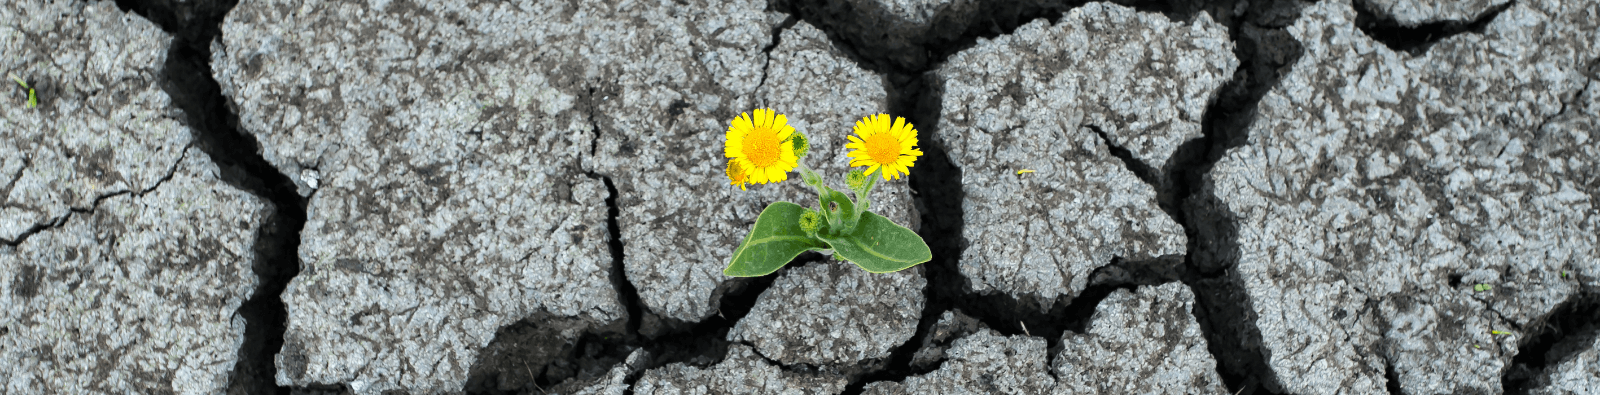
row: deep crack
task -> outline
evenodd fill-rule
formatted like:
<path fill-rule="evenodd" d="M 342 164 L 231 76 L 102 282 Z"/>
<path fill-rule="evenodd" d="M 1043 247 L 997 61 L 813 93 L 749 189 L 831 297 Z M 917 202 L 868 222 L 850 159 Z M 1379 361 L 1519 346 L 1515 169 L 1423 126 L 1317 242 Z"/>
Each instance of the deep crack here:
<path fill-rule="evenodd" d="M 237 311 L 246 321 L 243 344 L 230 379 L 229 394 L 286 394 L 290 390 L 276 385 L 274 357 L 282 346 L 287 314 L 280 296 L 289 282 L 300 270 L 298 258 L 299 234 L 305 223 L 308 198 L 299 195 L 292 180 L 265 160 L 255 139 L 237 129 L 237 118 L 210 72 L 210 42 L 220 34 L 221 21 L 236 2 L 226 0 L 215 2 L 184 2 L 120 0 L 117 6 L 143 16 L 174 36 L 164 67 L 162 86 L 175 105 L 184 111 L 186 124 L 194 133 L 194 144 L 216 164 L 222 181 L 270 202 L 271 214 L 259 228 L 256 244 L 252 248 L 256 258 L 252 268 L 260 283 L 250 297 Z"/>
<path fill-rule="evenodd" d="M 618 301 L 622 303 L 627 313 L 624 336 L 633 337 L 638 335 L 641 322 L 641 301 L 636 287 L 627 279 L 624 255 L 625 247 L 621 237 L 621 228 L 618 222 L 620 210 L 617 202 L 619 193 L 610 177 L 600 177 L 609 194 L 605 200 L 607 205 L 608 247 L 613 260 L 611 279 L 616 288 Z"/>
<path fill-rule="evenodd" d="M 1551 369 L 1592 345 L 1596 337 L 1600 335 L 1600 294 L 1584 293 L 1572 297 L 1527 331 L 1522 339 L 1516 355 L 1506 369 L 1501 381 L 1503 393 L 1510 395 L 1526 394 L 1540 383 L 1540 379 Z"/>
<path fill-rule="evenodd" d="M 1009 34 L 1021 25 L 1041 18 L 1054 22 L 1084 1 L 985 8 L 967 25 L 954 24 L 951 10 L 934 15 L 933 27 L 911 38 L 910 47 L 885 47 L 880 36 L 852 30 L 851 23 L 873 13 L 841 0 L 776 1 L 772 8 L 790 14 L 782 25 L 773 29 L 760 84 L 765 83 L 772 50 L 780 43 L 782 31 L 803 20 L 826 32 L 831 42 L 861 67 L 884 75 L 890 114 L 908 117 L 922 132 L 924 155 L 908 178 L 923 225 L 919 232 L 934 249 L 934 260 L 923 265 L 927 276 L 926 302 L 914 336 L 892 351 L 886 366 L 851 382 L 844 393 L 859 394 L 868 382 L 901 380 L 933 369 L 911 367 L 912 356 L 943 310 L 961 309 L 1002 334 L 1043 336 L 1055 351 L 1063 332 L 1082 332 L 1100 301 L 1115 290 L 1180 280 L 1196 293 L 1194 312 L 1230 393 L 1267 393 L 1275 386 L 1257 333 L 1237 333 L 1238 322 L 1251 322 L 1253 313 L 1229 270 L 1237 255 L 1237 226 L 1204 187 L 1204 177 L 1229 149 L 1246 143 L 1256 105 L 1298 58 L 1301 46 L 1286 34 L 1282 8 L 1293 0 L 1263 1 L 1236 8 L 1237 2 L 1123 1 L 1119 3 L 1186 21 L 1205 11 L 1229 29 L 1241 67 L 1204 112 L 1203 137 L 1181 145 L 1164 175 L 1133 158 L 1126 148 L 1112 143 L 1104 131 L 1093 129 L 1130 171 L 1156 188 L 1161 207 L 1183 227 L 1190 241 L 1183 265 L 1114 261 L 1090 278 L 1119 278 L 1096 282 L 1074 298 L 1051 300 L 1041 312 L 1037 303 L 1002 295 L 975 295 L 957 264 L 965 247 L 962 172 L 950 162 L 946 149 L 928 138 L 937 130 L 942 94 L 927 73 L 955 53 L 974 46 L 977 39 Z M 120 0 L 119 7 L 140 13 L 176 36 L 168 60 L 164 86 L 196 132 L 196 145 L 217 163 L 226 182 L 272 202 L 275 210 L 258 237 L 256 272 L 263 283 L 239 311 L 250 322 L 230 393 L 289 392 L 275 386 L 273 358 L 283 341 L 285 309 L 278 295 L 299 270 L 297 250 L 308 199 L 296 194 L 294 183 L 262 158 L 257 141 L 237 129 L 235 118 L 210 75 L 208 46 L 233 2 L 224 0 L 218 10 L 194 3 L 167 4 L 166 0 Z M 697 323 L 665 323 L 645 310 L 626 276 L 618 216 L 618 191 L 609 176 L 589 174 L 607 185 L 608 244 L 613 258 L 612 282 L 628 313 L 623 335 L 588 333 L 557 351 L 555 372 L 528 370 L 525 391 L 542 391 L 571 378 L 589 377 L 642 348 L 652 356 L 638 371 L 680 361 L 705 368 L 724 359 L 728 345 L 726 334 L 781 274 L 738 280 L 721 296 L 719 313 Z M 1595 295 L 1586 294 L 1552 314 L 1546 329 L 1528 337 L 1504 382 L 1509 393 L 1525 392 L 1527 383 L 1565 355 L 1561 345 L 1593 336 Z M 1379 18 L 1359 5 L 1358 25 L 1364 32 L 1398 51 L 1420 54 L 1437 41 L 1455 34 L 1477 31 L 1512 4 L 1502 5 L 1470 22 L 1403 27 Z M 504 328 L 501 333 L 541 330 L 538 316 Z M 591 104 L 588 120 L 596 135 L 589 154 L 595 154 L 601 131 Z M 811 253 L 783 270 L 824 258 Z M 1136 274 L 1112 276 L 1117 270 Z"/>
<path fill-rule="evenodd" d="M 1233 280 L 1232 266 L 1239 253 L 1237 222 L 1216 197 L 1210 194 L 1205 178 L 1230 149 L 1247 144 L 1249 128 L 1259 102 L 1281 79 L 1302 55 L 1303 47 L 1284 29 L 1294 18 L 1283 15 L 1298 15 L 1303 4 L 1292 0 L 1254 2 L 1240 14 L 1214 11 L 1233 8 L 1232 2 L 1219 2 L 1209 8 L 1219 23 L 1227 26 L 1240 65 L 1233 78 L 1217 90 L 1218 94 L 1208 106 L 1202 119 L 1202 138 L 1184 143 L 1171 158 L 1165 183 L 1158 190 L 1163 209 L 1184 227 L 1188 242 L 1182 281 L 1196 294 L 1194 314 L 1207 341 L 1208 350 L 1217 362 L 1217 370 L 1231 394 L 1275 394 L 1276 380 L 1267 363 L 1266 351 L 1259 347 L 1261 335 L 1254 325 L 1254 313 L 1241 285 Z"/>
<path fill-rule="evenodd" d="M 1449 37 L 1464 33 L 1482 33 L 1486 25 L 1501 13 L 1517 3 L 1513 1 L 1492 8 L 1470 21 L 1441 21 L 1412 26 L 1406 26 L 1392 19 L 1375 14 L 1367 2 L 1358 0 L 1352 5 L 1358 14 L 1354 24 L 1369 37 L 1384 44 L 1392 50 L 1420 57 L 1434 44 Z"/>
<path fill-rule="evenodd" d="M 1109 153 L 1121 161 L 1126 169 L 1133 173 L 1138 178 L 1148 184 L 1159 189 L 1161 184 L 1157 178 L 1156 171 L 1146 164 L 1134 157 L 1130 150 L 1114 143 L 1107 134 L 1098 126 L 1090 124 L 1080 125 L 1093 131 L 1108 148 Z"/>
<path fill-rule="evenodd" d="M 867 382 L 896 381 L 928 371 L 909 366 L 906 355 L 917 350 L 938 315 L 932 313 L 956 308 L 973 314 L 990 327 L 1005 334 L 1042 336 L 1055 348 L 1063 331 L 1082 331 L 1100 300 L 1116 289 L 1146 283 L 1155 284 L 1179 278 L 1197 292 L 1195 315 L 1202 323 L 1211 353 L 1219 360 L 1218 369 L 1232 392 L 1261 392 L 1262 378 L 1269 378 L 1261 350 L 1242 350 L 1240 342 L 1219 341 L 1224 335 L 1210 321 L 1239 318 L 1249 313 L 1239 300 L 1210 298 L 1202 292 L 1226 293 L 1227 289 L 1210 289 L 1199 283 L 1219 284 L 1220 268 L 1205 276 L 1194 261 L 1200 243 L 1214 249 L 1228 249 L 1235 239 L 1232 223 L 1224 218 L 1208 227 L 1220 231 L 1221 236 L 1203 243 L 1197 237 L 1198 230 L 1184 207 L 1203 176 L 1228 148 L 1245 143 L 1245 128 L 1257 102 L 1279 80 L 1281 71 L 1299 57 L 1300 48 L 1281 28 L 1294 18 L 1282 18 L 1283 8 L 1298 11 L 1299 2 L 1263 1 L 1234 16 L 1236 2 L 1118 1 L 1144 12 L 1159 12 L 1174 20 L 1190 20 L 1205 11 L 1229 28 L 1236 55 L 1244 65 L 1233 80 L 1221 88 L 1204 116 L 1204 137 L 1184 144 L 1172 158 L 1169 173 L 1160 184 L 1155 170 L 1132 158 L 1125 148 L 1112 144 L 1102 131 L 1096 129 L 1112 151 L 1139 178 L 1156 187 L 1160 207 L 1184 227 L 1191 243 L 1183 266 L 1140 262 L 1133 279 L 1098 284 L 1080 293 L 1076 300 L 1065 297 L 1047 304 L 1047 311 L 1005 295 L 975 295 L 958 268 L 959 256 L 968 243 L 963 239 L 964 217 L 961 169 L 952 165 L 944 148 L 930 138 L 936 131 L 943 96 L 927 74 L 950 56 L 975 45 L 977 40 L 1010 33 L 1023 24 L 1042 18 L 1055 24 L 1064 13 L 1085 3 L 1069 2 L 1048 6 L 990 7 L 969 26 L 937 25 L 930 32 L 960 31 L 955 35 L 913 37 L 912 48 L 889 48 L 874 42 L 886 37 L 850 30 L 857 20 L 874 14 L 841 1 L 799 0 L 779 3 L 777 7 L 823 30 L 835 45 L 863 68 L 883 74 L 889 92 L 890 114 L 906 116 L 919 130 L 924 154 L 909 178 L 923 227 L 919 232 L 934 248 L 934 260 L 924 264 L 928 278 L 927 302 L 915 336 L 894 350 L 887 367 L 852 383 L 844 393 L 857 394 Z M 1131 263 L 1116 263 L 1095 273 L 1124 269 Z M 1276 28 L 1263 28 L 1245 21 L 1254 20 Z M 1244 356 L 1225 362 L 1225 355 Z M 944 10 L 935 17 L 949 19 Z"/>
<path fill-rule="evenodd" d="M 772 28 L 771 38 L 771 42 L 761 50 L 765 56 L 763 64 L 761 78 L 753 91 L 759 91 L 764 85 L 769 75 L 770 67 L 772 60 L 771 52 L 781 43 L 781 36 L 782 32 L 794 26 L 800 20 L 792 15 L 789 15 L 779 26 Z"/>

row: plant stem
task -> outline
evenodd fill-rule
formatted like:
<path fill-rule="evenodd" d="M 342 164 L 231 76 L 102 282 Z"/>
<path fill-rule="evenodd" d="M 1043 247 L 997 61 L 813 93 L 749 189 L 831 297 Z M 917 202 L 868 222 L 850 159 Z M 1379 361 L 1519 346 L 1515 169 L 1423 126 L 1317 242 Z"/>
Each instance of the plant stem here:
<path fill-rule="evenodd" d="M 867 211 L 870 205 L 871 200 L 870 195 L 878 181 L 880 176 L 883 171 L 883 167 L 879 166 L 877 170 L 867 176 L 865 184 L 861 190 L 853 191 L 857 193 L 855 217 L 859 218 L 863 212 Z"/>

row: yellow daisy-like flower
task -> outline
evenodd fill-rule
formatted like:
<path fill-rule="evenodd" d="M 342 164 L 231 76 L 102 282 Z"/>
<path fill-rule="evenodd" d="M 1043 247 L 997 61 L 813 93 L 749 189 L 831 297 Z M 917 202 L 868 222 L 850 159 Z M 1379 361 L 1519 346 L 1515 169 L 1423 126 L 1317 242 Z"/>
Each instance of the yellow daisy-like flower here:
<path fill-rule="evenodd" d="M 787 124 L 786 117 L 769 109 L 755 109 L 753 118 L 749 113 L 743 113 L 732 121 L 726 133 L 725 146 L 725 156 L 730 159 L 729 175 L 732 182 L 738 184 L 762 184 L 787 180 L 787 173 L 798 166 L 798 159 L 792 143 L 788 143 L 788 139 L 795 133 L 795 129 Z M 735 174 L 742 175 L 742 179 L 735 177 Z"/>
<path fill-rule="evenodd" d="M 845 147 L 852 150 L 847 155 L 852 158 L 850 167 L 869 166 L 865 173 L 870 174 L 882 167 L 882 176 L 884 180 L 891 180 L 909 172 L 917 157 L 923 154 L 916 146 L 917 142 L 917 130 L 902 117 L 894 117 L 892 125 L 888 114 L 878 114 L 866 117 L 856 123 L 854 129 L 856 136 L 849 136 L 850 141 Z"/>

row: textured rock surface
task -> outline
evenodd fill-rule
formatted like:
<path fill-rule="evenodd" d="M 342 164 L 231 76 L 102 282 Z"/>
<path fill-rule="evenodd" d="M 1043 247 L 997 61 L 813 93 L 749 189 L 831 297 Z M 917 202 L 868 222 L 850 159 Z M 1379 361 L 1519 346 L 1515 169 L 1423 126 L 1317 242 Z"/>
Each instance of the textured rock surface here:
<path fill-rule="evenodd" d="M 207 155 L 191 148 L 192 131 L 177 120 L 182 116 L 159 85 L 170 37 L 148 21 L 122 12 L 111 2 L 13 1 L 0 6 L 0 74 L 7 74 L 0 110 L 0 254 L 0 393 L 215 393 L 226 389 L 243 340 L 245 321 L 235 312 L 258 284 L 253 271 L 257 230 L 271 210 L 263 202 L 222 182 Z M 20 77 L 36 90 L 39 107 L 28 108 L 27 92 L 10 80 L 9 75 Z"/>
<path fill-rule="evenodd" d="M 1324 1 L 1309 8 L 1289 31 L 1306 50 L 1280 85 L 1263 97 L 1247 145 L 1230 150 L 1209 175 L 1203 196 L 1216 196 L 1212 209 L 1237 221 L 1237 251 L 1218 255 L 1237 265 L 1229 274 L 1248 299 L 1251 319 L 1227 330 L 1254 332 L 1275 380 L 1283 392 L 1312 394 L 1385 392 L 1385 369 L 1392 369 L 1404 394 L 1501 392 L 1501 377 L 1525 334 L 1521 328 L 1539 328 L 1552 308 L 1576 293 L 1577 281 L 1560 278 L 1561 271 L 1593 267 L 1597 231 L 1595 158 L 1587 130 L 1546 125 L 1581 107 L 1571 104 L 1592 81 L 1581 73 L 1598 56 L 1596 38 L 1600 2 L 1522 2 L 1501 13 L 1479 34 L 1463 34 L 1440 41 L 1419 57 L 1393 52 L 1353 27 L 1356 14 L 1348 1 Z"/>
<path fill-rule="evenodd" d="M 625 361 L 619 363 L 602 376 L 596 378 L 589 384 L 568 392 L 563 388 L 552 388 L 552 393 L 571 393 L 575 395 L 624 395 L 632 388 L 627 382 L 628 377 L 637 375 L 643 368 L 649 358 L 649 353 L 642 350 L 636 350 L 629 355 Z"/>
<path fill-rule="evenodd" d="M 847 262 L 829 260 L 785 271 L 759 298 L 749 314 L 740 320 L 728 334 L 728 340 L 749 343 L 764 357 L 785 365 L 807 364 L 814 366 L 830 366 L 846 372 L 856 370 L 857 366 L 885 360 L 891 351 L 912 338 L 925 303 L 923 269 L 919 267 L 888 274 L 873 274 Z"/>
<path fill-rule="evenodd" d="M 577 354 L 574 349 L 577 343 L 562 335 L 562 331 L 570 329 L 560 325 L 549 324 L 562 322 L 561 317 L 553 317 L 543 314 L 538 314 L 497 330 L 492 341 L 478 350 L 476 360 L 472 362 L 470 371 L 464 388 L 464 392 L 510 392 L 531 388 L 538 388 L 538 379 L 551 383 L 558 383 L 582 373 L 571 362 Z M 609 367 L 599 367 L 592 370 L 603 371 Z"/>
<path fill-rule="evenodd" d="M 1434 0 L 1358 0 L 1363 2 L 1362 5 L 1384 18 L 1393 20 L 1404 26 L 1416 26 L 1421 24 L 1437 22 L 1464 22 L 1473 20 L 1490 10 L 1510 2 L 1510 0 L 1452 0 L 1448 1 Z"/>
<path fill-rule="evenodd" d="M 756 107 L 771 107 L 786 115 L 791 125 L 811 138 L 812 149 L 806 163 L 841 188 L 847 164 L 843 143 L 857 119 L 886 110 L 885 93 L 880 78 L 857 67 L 829 44 L 822 32 L 802 22 L 782 32 L 779 44 L 772 49 L 770 61 L 760 50 L 772 36 L 756 15 L 736 14 L 709 20 L 730 24 L 714 43 L 685 38 L 684 49 L 670 49 L 648 40 L 632 43 L 682 60 L 660 65 L 644 64 L 624 67 L 615 90 L 628 94 L 598 101 L 597 117 L 601 130 L 595 159 L 585 164 L 615 180 L 627 278 L 637 287 L 643 305 L 655 314 L 675 320 L 696 321 L 717 313 L 717 301 L 730 284 L 721 272 L 765 205 L 783 199 L 814 207 L 817 197 L 792 174 L 789 182 L 751 186 L 747 192 L 728 184 L 722 150 L 724 134 L 732 117 Z M 873 197 L 875 211 L 916 230 L 906 181 L 881 182 Z M 716 53 L 716 63 L 703 63 L 688 57 L 695 53 Z M 711 7 L 727 11 L 760 10 L 759 4 Z"/>
<path fill-rule="evenodd" d="M 192 138 L 190 130 L 178 123 L 180 115 L 158 83 L 171 38 L 154 25 L 136 15 L 121 12 L 110 2 L 27 1 L 7 1 L 0 9 L 0 77 L 4 77 L 4 99 L 0 101 L 0 240 L 14 242 L 31 229 L 47 226 L 66 217 L 71 209 L 85 210 L 93 206 L 96 199 L 121 192 L 140 191 L 153 187 L 176 166 Z M 28 94 L 9 78 L 11 74 L 23 79 L 36 90 L 40 107 L 27 108 Z"/>
<path fill-rule="evenodd" d="M 1586 334 L 1592 338 L 1585 344 L 1574 345 L 1583 348 L 1566 359 L 1561 361 L 1556 361 L 1548 369 L 1545 376 L 1540 378 L 1541 385 L 1529 391 L 1530 395 L 1589 395 L 1600 394 L 1600 338 L 1594 331 Z"/>
<path fill-rule="evenodd" d="M 347 383 L 357 394 L 399 389 L 420 392 L 459 390 L 478 351 L 491 340 L 499 327 L 541 313 L 569 339 L 589 329 L 622 323 L 626 314 L 613 288 L 613 258 L 608 249 L 606 184 L 579 171 L 579 156 L 592 148 L 594 133 L 587 74 L 615 66 L 588 63 L 575 46 L 593 41 L 577 26 L 605 24 L 661 10 L 584 8 L 601 4 L 548 3 L 522 8 L 499 2 L 345 4 L 272 0 L 243 2 L 229 13 L 213 52 L 214 74 L 239 114 L 240 127 L 261 142 L 264 157 L 312 196 L 299 254 L 303 269 L 283 294 L 289 317 L 283 348 L 277 359 L 279 385 Z"/>
<path fill-rule="evenodd" d="M 1169 283 L 1164 285 L 1140 287 L 1137 293 L 1119 289 L 1100 302 L 1084 334 L 1065 333 L 1061 350 L 1052 362 L 1052 367 L 1061 384 L 1057 392 L 1080 394 L 1226 394 L 1227 390 L 1216 370 L 1216 362 L 1207 350 L 1207 343 L 1194 316 L 1194 294 L 1182 283 Z"/>
<path fill-rule="evenodd" d="M 74 213 L 57 226 L 38 232 L 16 246 L 0 246 L 0 334 L 0 393 L 217 393 L 226 389 L 244 335 L 245 321 L 235 312 L 256 287 L 257 278 L 252 271 L 257 230 L 270 209 L 256 198 L 219 181 L 216 167 L 200 152 L 190 148 L 165 180 L 142 193 L 121 194 L 104 199 L 90 212 Z"/>
<path fill-rule="evenodd" d="M 943 122 L 994 132 L 1014 127 L 1025 127 L 1032 120 L 1029 111 L 1047 112 L 1061 128 L 1089 125 L 1103 131 L 1111 144 L 1128 150 L 1135 159 L 1157 170 L 1165 169 L 1180 144 L 1201 137 L 1201 117 L 1219 87 L 1231 77 L 1238 63 L 1224 27 L 1213 22 L 1207 13 L 1200 13 L 1193 22 L 1171 22 L 1164 16 L 1109 3 L 1091 3 L 1071 11 L 1052 27 L 1043 21 L 1030 23 L 1009 36 L 1002 36 L 956 55 L 938 71 L 945 90 Z"/>
<path fill-rule="evenodd" d="M 198 57 L 229 0 L 19 1 L 0 5 L 0 75 L 16 73 L 37 88 L 43 107 L 28 108 L 25 91 L 6 79 L 0 102 L 0 393 L 216 393 L 253 387 L 252 349 L 277 344 L 277 324 L 287 325 L 274 379 L 294 393 L 437 393 L 548 390 L 554 393 L 839 393 L 865 372 L 917 375 L 865 385 L 865 393 L 1223 393 L 1216 365 L 1191 311 L 1205 309 L 1226 375 L 1244 373 L 1243 393 L 1493 393 L 1530 387 L 1533 394 L 1593 393 L 1600 379 L 1600 346 L 1584 313 L 1550 316 L 1600 291 L 1600 159 L 1600 6 L 1597 0 L 1361 0 L 1139 3 L 1147 10 L 1052 0 L 656 0 L 640 2 L 246 0 L 231 12 L 207 62 Z M 919 229 L 917 203 L 937 207 L 931 239 L 959 254 L 905 272 L 872 276 L 845 262 L 815 262 L 757 282 L 724 278 L 719 272 L 762 208 L 774 200 L 813 201 L 797 180 L 740 190 L 725 183 L 720 140 L 730 118 L 757 107 L 774 107 L 814 140 L 810 164 L 841 185 L 845 137 L 859 118 L 893 108 L 927 116 L 921 139 L 957 168 L 918 168 L 926 202 L 914 202 L 907 179 L 882 184 L 875 207 L 896 222 Z M 298 200 L 287 195 L 284 214 L 226 183 L 275 192 L 277 177 L 258 158 L 290 177 L 310 204 L 297 255 L 303 268 L 274 306 L 280 281 L 251 272 L 259 253 L 278 254 L 272 224 L 300 224 Z M 1078 296 L 1088 285 L 1150 284 L 1195 273 L 1201 303 L 1180 283 L 1118 291 L 1101 301 L 1083 333 L 1066 333 L 1051 354 L 1046 342 L 1081 323 L 1077 317 L 1015 313 L 1006 294 L 1042 308 Z M 230 114 L 185 98 L 216 98 L 203 77 L 166 64 L 212 68 L 246 138 L 234 141 Z M 1185 261 L 1186 235 L 1157 204 L 1189 193 L 1199 197 L 1169 212 L 1198 224 L 1199 253 Z M 911 338 L 927 305 L 943 313 L 916 345 Z M 1167 177 L 1189 167 L 1213 171 L 1203 186 Z M 1014 319 L 1051 338 L 1000 335 Z M 1452 36 L 1436 43 L 1397 36 L 1438 31 Z M 261 157 L 232 163 L 223 155 L 250 154 L 259 140 Z M 289 260 L 255 270 L 294 272 Z M 1231 76 L 1224 104 L 1207 109 Z M 175 39 L 120 5 L 171 29 Z M 191 131 L 179 119 L 210 125 Z"/>
<path fill-rule="evenodd" d="M 813 19 L 825 21 L 831 31 L 846 39 L 863 38 L 850 42 L 858 52 L 871 54 L 870 59 L 882 59 L 886 66 L 910 69 L 920 67 L 931 60 L 927 47 L 957 40 L 970 29 L 983 29 L 985 22 L 998 18 L 1013 19 L 1025 10 L 1038 10 L 1046 7 L 1061 8 L 1061 2 L 1052 0 L 1013 0 L 991 1 L 959 0 L 849 0 L 822 2 L 780 0 L 774 2 L 782 9 L 793 9 L 800 13 L 813 15 Z"/>
<path fill-rule="evenodd" d="M 931 328 L 914 354 L 910 363 L 911 367 L 919 369 L 928 369 L 945 359 L 945 352 L 951 344 L 953 340 L 964 337 L 985 327 L 982 323 L 958 310 L 946 310 Z"/>
<path fill-rule="evenodd" d="M 1581 94 L 1574 101 L 1565 104 L 1565 110 L 1545 123 L 1538 129 L 1537 140 L 1530 145 L 1531 154 L 1539 158 L 1550 158 L 1550 162 L 1563 164 L 1564 175 L 1572 185 L 1572 189 L 1589 194 L 1590 210 L 1600 198 L 1600 158 L 1600 120 L 1600 58 L 1589 61 L 1587 68 L 1588 79 Z M 1593 259 L 1593 255 L 1580 255 L 1563 262 L 1561 278 L 1577 280 L 1587 294 L 1600 294 L 1600 259 Z"/>
<path fill-rule="evenodd" d="M 1003 336 L 989 329 L 985 329 L 956 341 L 947 353 L 948 359 L 936 370 L 928 374 L 908 377 L 900 382 L 879 382 L 866 385 L 864 394 L 871 395 L 931 394 L 1050 394 L 1057 383 L 1047 371 L 1046 343 L 1044 339 L 1026 336 Z"/>
<path fill-rule="evenodd" d="M 1037 298 L 1046 305 L 1059 295 L 1074 296 L 1085 287 L 1090 272 L 1117 257 L 1136 260 L 1183 254 L 1186 242 L 1182 229 L 1156 206 L 1155 190 L 1128 170 L 1091 127 L 1104 131 L 1107 139 L 1152 168 L 1162 169 L 1177 146 L 1200 135 L 1200 119 L 1215 90 L 1237 66 L 1224 30 L 1202 13 L 1191 23 L 1171 23 L 1163 16 L 1100 2 L 1074 9 L 1053 26 L 1041 20 L 1019 28 L 1015 34 L 982 41 L 975 47 L 954 56 L 935 75 L 943 90 L 943 107 L 936 139 L 946 148 L 952 163 L 962 171 L 965 218 L 964 238 L 972 242 L 961 254 L 961 270 L 977 292 L 999 292 Z M 1021 168 L 1038 172 L 1019 176 Z"/>
<path fill-rule="evenodd" d="M 634 384 L 633 393 L 640 395 L 692 394 L 699 395 L 722 394 L 784 394 L 788 395 L 835 394 L 842 392 L 847 382 L 843 377 L 824 373 L 815 374 L 784 371 L 777 366 L 763 359 L 748 346 L 734 345 L 729 347 L 725 360 L 709 368 L 702 369 L 681 363 L 675 363 L 648 371 Z"/>
<path fill-rule="evenodd" d="M 842 179 L 842 163 L 819 163 L 823 157 L 844 158 L 839 140 L 856 118 L 884 109 L 879 79 L 858 69 L 829 46 L 820 32 L 801 24 L 783 34 L 787 41 L 768 54 L 763 51 L 782 18 L 757 2 L 719 5 L 665 3 L 579 4 L 544 2 L 521 8 L 494 2 L 362 7 L 269 2 L 246 3 L 231 12 L 214 56 L 215 73 L 240 114 L 242 127 L 263 141 L 263 156 L 313 194 L 300 254 L 307 270 L 285 292 L 291 318 L 278 382 L 288 384 L 351 382 L 358 393 L 392 389 L 443 390 L 458 389 L 475 354 L 501 326 L 536 313 L 567 318 L 565 336 L 621 322 L 624 313 L 612 287 L 612 257 L 607 248 L 606 180 L 614 180 L 627 279 L 635 284 L 647 313 L 690 322 L 715 313 L 725 279 L 719 273 L 727 257 L 767 201 L 803 199 L 798 182 L 741 192 L 725 183 L 720 147 L 727 120 L 758 105 L 789 112 L 792 124 L 813 135 L 813 166 Z M 903 183 L 888 183 L 877 196 L 889 218 L 909 223 L 909 195 Z"/>
<path fill-rule="evenodd" d="M 1193 314 L 1193 294 L 1179 282 L 1164 285 L 1141 287 L 1137 293 L 1119 290 L 1100 302 L 1085 334 L 1066 333 L 1054 361 L 1047 360 L 1045 340 L 1028 336 L 1003 336 L 989 329 L 979 329 L 973 334 L 956 340 L 943 352 L 945 360 L 932 373 L 909 377 L 900 382 L 876 382 L 865 385 L 865 394 L 877 395 L 970 393 L 1005 394 L 1086 393 L 1171 393 L 1175 394 L 1226 393 Z M 958 313 L 946 312 L 929 335 L 934 338 L 967 331 L 982 325 Z"/>

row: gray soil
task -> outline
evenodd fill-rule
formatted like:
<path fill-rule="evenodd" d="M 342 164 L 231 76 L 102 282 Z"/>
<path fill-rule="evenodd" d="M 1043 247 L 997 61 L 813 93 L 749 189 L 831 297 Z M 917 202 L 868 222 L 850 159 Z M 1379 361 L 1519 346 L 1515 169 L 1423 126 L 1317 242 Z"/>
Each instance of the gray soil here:
<path fill-rule="evenodd" d="M 1246 0 L 758 0 L 590 1 L 16 0 L 0 6 L 0 167 L 0 393 L 408 394 L 1600 394 L 1600 85 L 1600 1 Z M 773 107 L 813 140 L 807 163 L 842 186 L 848 131 L 863 116 L 885 112 L 913 122 L 924 154 L 907 177 L 879 184 L 872 209 L 920 234 L 933 249 L 933 261 L 895 274 L 873 274 L 828 255 L 807 253 L 769 277 L 731 279 L 720 272 L 764 206 L 776 201 L 814 202 L 798 179 L 741 190 L 727 184 L 721 147 L 728 121 L 746 110 Z"/>

